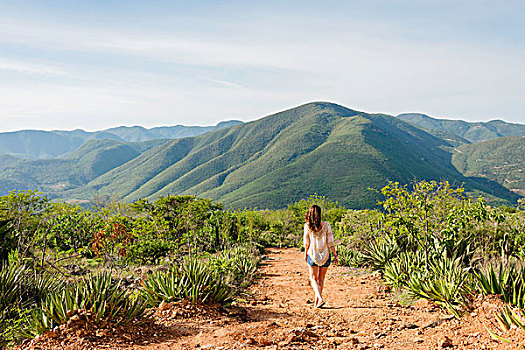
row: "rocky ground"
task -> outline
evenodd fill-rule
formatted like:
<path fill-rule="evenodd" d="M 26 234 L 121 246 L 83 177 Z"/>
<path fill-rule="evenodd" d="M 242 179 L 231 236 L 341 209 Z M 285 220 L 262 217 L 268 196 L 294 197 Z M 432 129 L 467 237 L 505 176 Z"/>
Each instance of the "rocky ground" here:
<path fill-rule="evenodd" d="M 400 305 L 398 296 L 387 292 L 381 284 L 379 276 L 356 269 L 341 267 L 329 267 L 324 295 L 326 307 L 322 309 L 312 309 L 313 293 L 309 285 L 307 269 L 301 253 L 294 249 L 269 249 L 261 269 L 261 276 L 243 297 L 244 301 L 235 306 L 228 307 L 192 305 L 184 303 L 162 304 L 149 319 L 122 327 L 111 325 L 101 325 L 95 329 L 84 322 L 81 315 L 73 322 L 23 345 L 23 349 L 183 349 L 239 349 L 243 348 L 290 349 L 487 349 L 513 349 L 522 347 L 525 342 L 525 332 L 515 329 L 502 333 L 498 331 L 493 314 L 502 304 L 496 299 L 475 299 L 473 311 L 461 319 L 457 320 L 428 302 L 420 301 L 411 306 Z M 512 342 L 494 341 L 488 334 L 486 327 Z"/>

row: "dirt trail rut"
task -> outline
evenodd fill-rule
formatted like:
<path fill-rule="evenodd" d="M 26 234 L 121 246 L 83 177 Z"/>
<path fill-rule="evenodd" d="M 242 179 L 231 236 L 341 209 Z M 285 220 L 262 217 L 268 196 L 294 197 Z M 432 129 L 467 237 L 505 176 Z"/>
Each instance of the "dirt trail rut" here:
<path fill-rule="evenodd" d="M 249 289 L 251 296 L 237 308 L 228 309 L 231 315 L 227 318 L 190 319 L 182 320 L 174 319 L 163 335 L 145 345 L 133 346 L 137 349 L 224 349 L 258 348 L 277 349 L 283 348 L 300 349 L 436 349 L 444 348 L 465 349 L 513 349 L 517 346 L 491 340 L 483 325 L 490 325 L 491 307 L 488 303 L 458 321 L 442 311 L 425 302 L 417 302 L 415 306 L 403 306 L 398 304 L 395 295 L 385 292 L 377 275 L 373 275 L 351 268 L 331 266 L 328 271 L 323 296 L 326 302 L 326 309 L 312 309 L 313 293 L 309 284 L 307 267 L 298 249 L 269 249 L 261 267 L 261 277 Z"/>

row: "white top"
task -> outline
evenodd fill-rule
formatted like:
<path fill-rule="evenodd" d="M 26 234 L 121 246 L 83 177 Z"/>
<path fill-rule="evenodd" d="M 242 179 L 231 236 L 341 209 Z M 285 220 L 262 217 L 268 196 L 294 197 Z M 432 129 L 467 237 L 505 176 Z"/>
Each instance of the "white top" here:
<path fill-rule="evenodd" d="M 335 246 L 334 243 L 334 238 L 329 222 L 322 222 L 320 231 L 311 231 L 309 228 L 307 223 L 304 224 L 304 238 L 303 240 L 305 249 L 307 252 L 311 260 L 316 264 L 320 266 L 325 264 L 329 257 L 329 247 Z"/>

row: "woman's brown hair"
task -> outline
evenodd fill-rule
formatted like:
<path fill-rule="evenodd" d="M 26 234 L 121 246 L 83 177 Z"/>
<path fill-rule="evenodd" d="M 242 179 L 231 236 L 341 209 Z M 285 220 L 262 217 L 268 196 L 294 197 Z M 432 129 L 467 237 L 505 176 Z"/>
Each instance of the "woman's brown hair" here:
<path fill-rule="evenodd" d="M 311 231 L 319 231 L 321 228 L 321 208 L 317 205 L 312 205 L 308 210 L 305 215 L 305 222 L 307 223 L 308 227 Z"/>

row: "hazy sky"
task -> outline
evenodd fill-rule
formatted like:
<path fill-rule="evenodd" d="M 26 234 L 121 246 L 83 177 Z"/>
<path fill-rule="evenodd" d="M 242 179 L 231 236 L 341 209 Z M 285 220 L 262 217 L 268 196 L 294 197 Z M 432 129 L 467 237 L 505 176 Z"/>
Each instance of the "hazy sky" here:
<path fill-rule="evenodd" d="M 120 125 L 208 125 L 230 119 L 251 120 L 310 101 L 332 101 L 357 110 L 386 113 L 421 112 L 435 117 L 476 121 L 495 119 L 525 123 L 525 1 L 517 1 L 423 1 L 372 0 L 354 1 L 202 1 L 106 0 L 48 1 L 0 0 L 0 131 L 24 129 L 100 129 Z"/>

